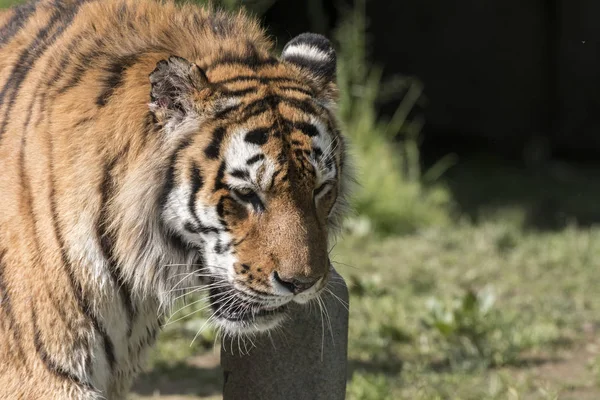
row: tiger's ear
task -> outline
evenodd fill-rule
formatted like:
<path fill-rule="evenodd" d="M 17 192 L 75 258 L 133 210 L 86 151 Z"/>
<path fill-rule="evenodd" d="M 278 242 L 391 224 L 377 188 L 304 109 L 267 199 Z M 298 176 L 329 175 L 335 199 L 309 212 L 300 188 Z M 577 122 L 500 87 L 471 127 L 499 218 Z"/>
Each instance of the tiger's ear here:
<path fill-rule="evenodd" d="M 335 83 L 336 75 L 336 54 L 330 41 L 325 37 L 321 35 L 312 33 L 304 33 L 295 37 L 287 43 L 282 52 L 281 59 L 297 66 L 302 70 L 307 72 L 321 84 L 326 85 L 330 83 Z"/>
<path fill-rule="evenodd" d="M 171 120 L 178 121 L 194 111 L 194 95 L 204 88 L 208 86 L 208 79 L 203 71 L 195 64 L 183 58 L 175 56 L 171 56 L 166 60 L 162 60 L 158 62 L 155 69 L 149 76 L 151 87 L 150 99 L 151 97 L 150 109 L 155 115 L 160 123 L 165 123 Z"/>

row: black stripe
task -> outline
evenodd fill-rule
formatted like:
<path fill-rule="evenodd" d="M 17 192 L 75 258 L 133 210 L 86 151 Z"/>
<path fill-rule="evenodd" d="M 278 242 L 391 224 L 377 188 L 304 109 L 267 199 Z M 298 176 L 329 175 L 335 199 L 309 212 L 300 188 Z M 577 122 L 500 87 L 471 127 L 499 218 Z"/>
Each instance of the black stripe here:
<path fill-rule="evenodd" d="M 184 229 L 189 232 L 194 234 L 198 233 L 198 230 L 196 226 L 190 222 L 189 221 L 184 223 Z"/>
<path fill-rule="evenodd" d="M 319 160 L 323 155 L 323 154 L 322 150 L 318 147 L 314 146 L 316 147 L 313 147 L 313 151 L 317 160 Z"/>
<path fill-rule="evenodd" d="M 282 174 L 287 173 L 287 169 L 285 168 L 280 168 L 272 175 L 272 179 L 271 186 L 272 186 L 274 181 L 276 180 L 278 176 Z"/>
<path fill-rule="evenodd" d="M 18 339 L 22 338 L 20 327 L 17 321 L 16 321 L 11 302 L 11 296 L 6 284 L 4 259 L 5 253 L 3 249 L 0 253 L 0 300 L 0 312 L 2 316 L 1 320 L 8 322 L 8 330 L 12 332 L 16 345 L 16 351 L 18 354 L 18 359 L 25 361 L 26 359 L 23 349 Z"/>
<path fill-rule="evenodd" d="M 248 179 L 250 176 L 249 172 L 246 170 L 236 169 L 228 173 L 232 176 L 241 179 Z"/>
<path fill-rule="evenodd" d="M 292 108 L 295 108 L 305 113 L 312 114 L 319 114 L 317 107 L 325 108 L 317 105 L 319 104 L 311 102 L 307 99 L 302 100 L 286 97 L 279 96 L 280 102 L 281 102 Z"/>
<path fill-rule="evenodd" d="M 243 108 L 241 112 L 242 114 L 240 118 L 237 122 L 241 124 L 247 121 L 251 118 L 266 112 L 275 108 L 277 104 L 270 101 L 270 97 L 265 98 L 260 98 L 248 104 Z"/>
<path fill-rule="evenodd" d="M 280 169 L 275 174 L 271 175 L 271 179 L 267 189 L 268 191 L 272 190 L 273 187 L 275 183 L 275 179 L 277 175 L 283 171 L 284 170 Z"/>
<path fill-rule="evenodd" d="M 247 94 L 252 93 L 256 93 L 259 88 L 257 87 L 251 87 L 247 88 L 234 90 L 222 89 L 220 90 L 223 95 L 234 97 L 241 97 Z"/>
<path fill-rule="evenodd" d="M 277 163 L 280 164 L 280 165 L 286 163 L 288 159 L 286 152 L 286 151 L 282 151 L 278 154 L 277 159 Z M 288 149 L 287 151 L 289 151 L 289 147 Z"/>
<path fill-rule="evenodd" d="M 291 91 L 296 91 L 304 94 L 308 96 L 314 97 L 314 93 L 312 91 L 296 86 L 284 85 L 276 88 L 280 90 Z"/>
<path fill-rule="evenodd" d="M 72 126 L 75 128 L 77 128 L 83 125 L 85 125 L 93 121 L 93 118 L 91 117 L 84 117 L 80 119 Z"/>
<path fill-rule="evenodd" d="M 335 57 L 334 51 L 328 39 L 321 35 L 312 33 L 302 33 L 289 41 L 284 48 L 284 54 L 286 48 L 298 46 L 305 45 L 316 48 L 326 56 L 333 58 Z"/>
<path fill-rule="evenodd" d="M 43 256 L 39 240 L 39 235 L 37 227 L 37 219 L 34 213 L 31 186 L 30 182 L 26 176 L 25 157 L 28 128 L 35 98 L 28 109 L 28 114 L 25 123 L 21 140 L 19 155 L 19 175 L 20 183 L 23 188 L 21 198 L 22 204 L 27 204 L 27 210 L 30 216 L 33 228 L 33 242 L 39 256 L 43 259 Z M 61 318 L 67 324 L 69 323 L 64 314 L 64 309 L 61 305 L 56 308 Z M 16 341 L 17 351 L 22 359 L 25 360 L 21 344 L 17 339 Z M 15 337 L 17 338 L 21 336 L 19 327 L 15 324 L 14 329 Z M 48 290 L 48 296 L 53 300 L 52 292 Z M 0 287 L 2 283 L 2 278 L 0 278 Z M 9 294 L 5 293 L 7 299 Z M 9 314 L 13 314 L 12 313 L 9 309 Z M 10 310 L 10 304 L 8 304 Z"/>
<path fill-rule="evenodd" d="M 232 246 L 232 242 L 230 241 L 224 245 L 219 239 L 217 242 L 217 243 L 214 248 L 216 253 L 219 254 L 223 254 L 227 252 Z"/>
<path fill-rule="evenodd" d="M 279 62 L 276 58 L 272 57 L 265 58 L 260 56 L 256 51 L 251 51 L 250 55 L 225 54 L 205 67 L 205 71 L 210 71 L 222 66 L 240 66 L 249 68 L 253 70 L 257 70 L 266 66 L 272 66 L 278 64 Z"/>
<path fill-rule="evenodd" d="M 226 118 L 230 114 L 240 109 L 241 108 L 241 104 L 242 103 L 227 107 L 217 112 L 214 117 L 216 119 L 222 119 Z"/>
<path fill-rule="evenodd" d="M 304 69 L 309 71 L 320 77 L 324 77 L 329 80 L 333 80 L 335 76 L 335 70 L 336 66 L 335 62 L 335 58 L 330 58 L 326 60 L 315 60 L 311 58 L 306 57 L 302 55 L 289 55 L 285 57 L 286 61 L 297 65 Z"/>
<path fill-rule="evenodd" d="M 66 71 L 67 67 L 71 62 L 71 58 L 73 55 L 75 48 L 81 44 L 81 40 L 86 36 L 84 34 L 80 34 L 73 39 L 65 49 L 60 61 L 53 74 L 46 81 L 46 88 L 50 87 L 54 84 L 63 76 Z M 87 35 L 92 35 L 88 32 L 86 32 Z M 76 67 L 78 64 L 76 62 Z"/>
<path fill-rule="evenodd" d="M 204 184 L 204 180 L 201 174 L 200 167 L 195 163 L 193 163 L 190 171 L 191 187 L 190 194 L 188 200 L 188 207 L 190 215 L 194 218 L 194 223 L 190 222 L 186 222 L 183 228 L 192 233 L 218 233 L 220 229 L 203 225 L 196 213 L 196 203 L 197 193 L 200 191 Z"/>
<path fill-rule="evenodd" d="M 72 292 L 77 302 L 79 310 L 92 324 L 94 328 L 103 339 L 106 357 L 112 371 L 115 361 L 114 350 L 111 339 L 103 328 L 84 294 L 83 288 L 81 284 L 74 275 L 72 266 L 68 257 L 62 232 L 56 207 L 56 195 L 54 173 L 53 151 L 52 140 L 48 140 L 48 165 L 50 189 L 50 193 L 49 197 L 50 203 L 51 221 L 55 237 L 58 245 L 63 266 L 68 277 Z"/>
<path fill-rule="evenodd" d="M 185 149 L 191 145 L 192 141 L 188 138 L 180 143 L 173 153 L 170 157 L 169 162 L 164 181 L 165 182 L 162 190 L 159 202 L 161 211 L 166 204 L 169 195 L 173 189 L 175 184 L 175 173 L 177 161 L 180 153 Z"/>
<path fill-rule="evenodd" d="M 93 50 L 92 50 L 78 59 L 73 70 L 70 74 L 70 79 L 62 86 L 57 90 L 57 94 L 63 94 L 70 89 L 78 85 L 86 71 L 88 71 L 91 64 L 98 58 L 106 54 L 103 52 L 98 50 L 96 47 L 103 43 L 103 39 L 100 38 L 96 40 Z M 67 71 L 64 69 L 63 73 Z M 63 75 L 60 73 L 59 77 Z"/>
<path fill-rule="evenodd" d="M 1 47 L 10 41 L 23 27 L 29 20 L 31 16 L 35 13 L 38 0 L 34 1 L 30 1 L 18 6 L 13 9 L 13 14 L 6 24 L 3 25 L 0 29 L 0 47 Z"/>
<path fill-rule="evenodd" d="M 267 84 L 277 82 L 295 83 L 299 84 L 300 82 L 295 79 L 287 77 L 265 77 L 254 75 L 240 75 L 235 77 L 213 82 L 213 84 L 226 84 L 247 81 L 256 81 L 263 84 Z"/>
<path fill-rule="evenodd" d="M 55 2 L 56 7 L 47 25 L 39 31 L 30 46 L 22 51 L 10 74 L 6 83 L 0 92 L 0 105 L 7 104 L 0 127 L 0 139 L 6 129 L 10 114 L 14 106 L 19 90 L 21 86 L 35 62 L 41 57 L 47 48 L 59 38 L 67 27 L 69 27 L 78 10 L 80 5 L 89 0 L 78 0 L 71 8 L 65 9 L 64 5 L 60 2 Z M 8 100 L 5 98 L 10 94 Z"/>
<path fill-rule="evenodd" d="M 209 227 L 201 225 L 200 226 L 194 225 L 194 224 L 190 222 L 186 222 L 184 225 L 184 229 L 185 229 L 189 232 L 196 234 L 200 234 L 200 233 L 204 234 L 213 233 L 219 233 L 220 231 L 221 230 L 215 227 Z"/>
<path fill-rule="evenodd" d="M 56 295 L 57 293 L 50 288 L 46 281 L 44 284 L 47 296 L 60 319 L 67 328 L 73 332 L 77 332 L 77 336 L 85 337 L 86 334 L 85 329 L 81 329 L 81 325 L 67 314 L 67 310 L 64 303 L 62 303 Z M 83 341 L 83 345 L 81 342 L 79 343 L 81 348 L 89 346 L 87 341 Z"/>
<path fill-rule="evenodd" d="M 246 105 L 242 110 L 241 120 L 245 121 L 252 117 L 260 114 L 270 109 L 276 109 L 279 103 L 283 103 L 292 108 L 295 108 L 307 114 L 319 114 L 319 110 L 316 108 L 316 104 L 314 104 L 307 99 L 305 100 L 301 100 L 283 96 L 270 95 L 258 99 Z M 287 123 L 294 124 L 290 121 L 286 120 Z"/>
<path fill-rule="evenodd" d="M 89 336 L 86 327 L 82 327 L 80 323 L 67 315 L 64 304 L 56 297 L 54 292 L 45 283 L 46 294 L 60 318 L 69 331 L 74 333 L 73 342 L 72 344 L 73 348 L 82 349 L 85 353 L 85 365 L 86 373 L 91 374 L 92 372 L 92 353 L 88 350 L 90 347 Z"/>
<path fill-rule="evenodd" d="M 104 86 L 100 94 L 96 100 L 96 104 L 100 107 L 104 107 L 116 89 L 122 86 L 124 74 L 128 68 L 138 61 L 139 54 L 131 54 L 129 55 L 121 56 L 111 61 L 109 65 L 105 70 L 107 74 L 101 82 Z"/>
<path fill-rule="evenodd" d="M 246 240 L 249 235 L 247 232 L 243 237 L 233 242 L 234 247 L 235 246 L 238 246 Z M 242 265 L 244 265 L 243 263 Z"/>
<path fill-rule="evenodd" d="M 299 130 L 306 135 L 310 137 L 312 137 L 319 136 L 319 132 L 317 128 L 313 125 L 309 123 L 303 122 L 295 122 L 293 126 L 295 129 Z"/>
<path fill-rule="evenodd" d="M 127 334 L 129 338 L 132 333 L 133 322 L 137 312 L 133 303 L 131 293 L 132 290 L 123 277 L 117 262 L 114 251 L 115 243 L 114 235 L 109 230 L 110 219 L 108 215 L 109 209 L 108 204 L 115 193 L 115 182 L 113 178 L 114 170 L 118 160 L 124 155 L 120 154 L 105 165 L 102 182 L 100 188 L 101 196 L 100 211 L 96 225 L 96 233 L 103 256 L 108 263 L 107 267 L 114 286 L 119 292 L 127 317 Z"/>
<path fill-rule="evenodd" d="M 46 101 L 48 93 L 48 89 L 55 83 L 64 72 L 70 60 L 72 54 L 75 47 L 80 44 L 81 40 L 84 36 L 79 34 L 75 39 L 70 42 L 65 51 L 57 67 L 55 67 L 54 72 L 47 80 L 39 82 L 35 90 L 35 94 L 42 90 L 42 92 L 39 103 L 40 105 L 40 111 L 36 120 L 35 127 L 38 127 L 43 118 L 46 107 Z M 29 107 L 33 108 L 36 99 L 35 95 Z M 45 89 L 41 89 L 43 85 Z"/>
<path fill-rule="evenodd" d="M 260 153 L 250 158 L 246 161 L 246 164 L 250 166 L 261 160 L 265 159 L 265 155 L 261 153 Z"/>
<path fill-rule="evenodd" d="M 256 128 L 246 133 L 244 140 L 249 143 L 260 145 L 264 145 L 268 141 L 270 128 Z"/>
<path fill-rule="evenodd" d="M 81 381 L 80 377 L 70 372 L 65 368 L 57 364 L 46 350 L 41 337 L 41 333 L 38 327 L 35 307 L 32 307 L 31 314 L 33 331 L 34 339 L 33 337 L 35 351 L 48 371 L 61 378 L 72 382 L 88 390 L 93 390 L 93 388 L 89 383 Z"/>
<path fill-rule="evenodd" d="M 220 152 L 220 147 L 226 133 L 226 127 L 217 127 L 213 132 L 211 141 L 204 151 L 207 158 L 212 159 L 218 159 Z"/>
<path fill-rule="evenodd" d="M 158 121 L 155 114 L 153 113 L 154 112 L 148 111 L 144 117 L 143 128 L 144 133 L 149 134 L 155 132 L 157 129 Z"/>
<path fill-rule="evenodd" d="M 103 339 L 104 349 L 107 360 L 111 371 L 114 371 L 115 362 L 116 362 L 114 351 L 114 346 L 111 339 L 110 338 L 105 331 L 101 331 L 101 332 Z"/>
<path fill-rule="evenodd" d="M 97 50 L 98 46 L 102 45 L 104 41 L 104 37 L 96 38 L 92 47 L 94 49 L 87 53 L 81 54 L 76 58 L 72 60 L 74 49 L 81 44 L 81 40 L 88 37 L 93 36 L 96 31 L 94 27 L 94 32 L 85 31 L 71 39 L 67 47 L 62 53 L 63 55 L 53 74 L 45 82 L 45 89 L 42 93 L 40 104 L 41 111 L 34 126 L 38 127 L 43 120 L 48 104 L 53 104 L 56 96 L 62 94 L 79 83 L 80 79 L 87 70 L 89 65 L 93 65 L 98 56 L 105 54 Z M 67 83 L 58 89 L 55 94 L 51 96 L 47 96 L 50 88 L 56 85 L 59 81 L 69 71 L 70 77 Z M 74 64 L 74 68 L 70 70 L 66 67 L 70 64 Z"/>
<path fill-rule="evenodd" d="M 222 162 L 219 167 L 215 180 L 214 190 L 215 192 L 221 189 L 225 189 L 227 188 L 223 181 L 224 177 L 225 167 L 226 167 L 224 162 Z"/>
<path fill-rule="evenodd" d="M 217 214 L 221 223 L 221 224 L 225 225 L 226 223 L 225 218 L 224 220 L 225 214 L 225 209 L 224 204 L 226 200 L 230 200 L 234 201 L 230 196 L 226 195 L 223 195 L 219 200 L 216 207 Z"/>
<path fill-rule="evenodd" d="M 191 171 L 190 172 L 191 186 L 190 195 L 188 201 L 188 208 L 190 213 L 199 225 L 202 226 L 196 213 L 196 200 L 198 192 L 200 191 L 204 184 L 204 181 L 199 167 L 196 163 L 192 163 Z"/>
<path fill-rule="evenodd" d="M 335 160 L 333 156 L 334 155 L 329 155 L 329 156 L 325 158 L 325 163 L 326 167 L 330 170 L 333 168 Z"/>

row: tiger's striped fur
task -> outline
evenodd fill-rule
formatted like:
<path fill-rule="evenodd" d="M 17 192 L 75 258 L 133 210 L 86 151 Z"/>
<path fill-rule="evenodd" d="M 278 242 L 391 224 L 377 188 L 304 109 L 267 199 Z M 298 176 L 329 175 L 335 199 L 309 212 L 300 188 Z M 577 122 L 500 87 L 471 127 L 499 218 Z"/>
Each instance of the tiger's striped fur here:
<path fill-rule="evenodd" d="M 242 14 L 231 15 L 194 6 L 147 0 L 36 0 L 0 14 L 0 308 L 0 398 L 123 399 L 160 327 L 160 307 L 168 308 L 179 295 L 192 290 L 209 292 L 214 322 L 230 334 L 251 333 L 276 327 L 286 314 L 288 302 L 305 303 L 317 297 L 327 283 L 329 267 L 326 238 L 339 223 L 344 207 L 348 176 L 344 141 L 335 122 L 335 54 L 325 37 L 303 33 L 288 43 L 279 59 L 271 55 L 271 44 L 255 21 Z"/>

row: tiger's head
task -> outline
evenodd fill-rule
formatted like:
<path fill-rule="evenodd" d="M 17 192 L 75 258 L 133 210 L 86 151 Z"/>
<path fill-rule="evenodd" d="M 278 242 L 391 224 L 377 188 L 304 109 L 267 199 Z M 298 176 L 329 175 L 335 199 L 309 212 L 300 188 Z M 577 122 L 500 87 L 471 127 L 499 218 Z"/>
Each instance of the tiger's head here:
<path fill-rule="evenodd" d="M 196 63 L 176 55 L 160 61 L 150 76 L 151 90 L 150 110 L 165 135 L 180 140 L 172 157 L 160 208 L 161 220 L 169 231 L 194 248 L 198 255 L 193 271 L 196 284 L 208 285 L 214 320 L 228 332 L 237 333 L 270 329 L 283 320 L 290 302 L 304 304 L 317 297 L 327 285 L 331 266 L 328 254 L 328 237 L 339 224 L 348 184 L 345 146 L 334 116 L 336 95 L 335 75 L 336 55 L 329 41 L 320 35 L 303 34 L 289 41 L 278 60 L 248 44 L 240 44 L 236 55 L 221 55 Z"/>

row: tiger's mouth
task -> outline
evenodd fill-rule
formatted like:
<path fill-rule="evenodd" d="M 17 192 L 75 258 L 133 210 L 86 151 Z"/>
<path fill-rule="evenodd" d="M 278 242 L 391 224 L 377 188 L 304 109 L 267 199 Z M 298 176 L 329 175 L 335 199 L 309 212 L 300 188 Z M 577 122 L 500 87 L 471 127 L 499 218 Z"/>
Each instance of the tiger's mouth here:
<path fill-rule="evenodd" d="M 266 304 L 250 299 L 247 295 L 232 288 L 227 288 L 219 287 L 210 290 L 209 300 L 215 317 L 226 329 L 236 331 L 264 331 L 272 328 L 278 325 L 282 321 L 286 314 L 288 309 L 288 303 L 277 305 Z"/>

